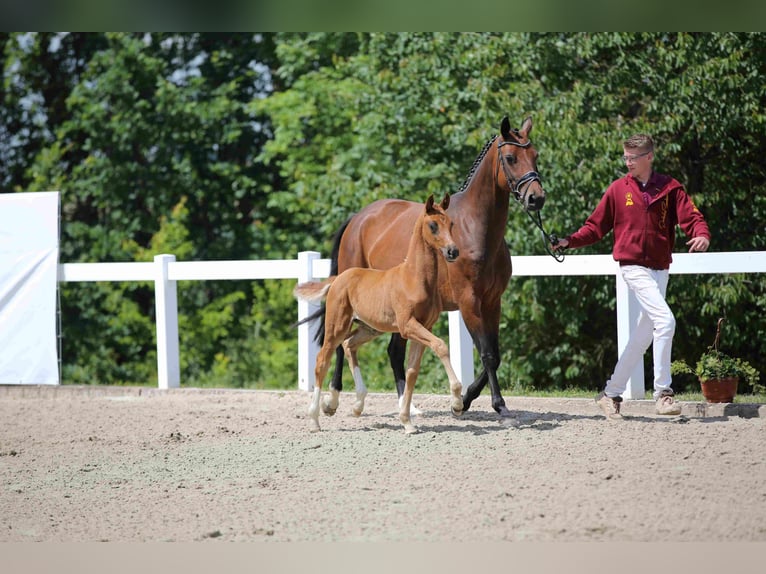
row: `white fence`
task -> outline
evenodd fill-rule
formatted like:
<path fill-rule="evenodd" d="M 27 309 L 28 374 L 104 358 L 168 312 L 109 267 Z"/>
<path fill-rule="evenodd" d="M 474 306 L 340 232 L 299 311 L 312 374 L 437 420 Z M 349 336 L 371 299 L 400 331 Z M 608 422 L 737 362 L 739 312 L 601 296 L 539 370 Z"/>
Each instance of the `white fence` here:
<path fill-rule="evenodd" d="M 157 255 L 152 263 L 65 263 L 59 265 L 59 282 L 98 281 L 153 281 L 155 285 L 158 379 L 159 388 L 180 387 L 179 347 L 177 309 L 177 282 L 183 280 L 226 280 L 289 279 L 303 281 L 328 277 L 331 263 L 316 252 L 301 252 L 296 260 L 178 262 L 173 255 Z M 614 275 L 616 279 L 618 353 L 623 351 L 639 313 L 638 303 L 625 284 L 611 255 L 568 255 L 562 264 L 547 256 L 513 256 L 513 278 L 535 276 L 565 276 Z M 675 254 L 670 274 L 766 273 L 766 251 Z M 451 359 L 456 372 L 465 385 L 473 381 L 474 373 L 473 345 L 458 312 L 450 312 L 449 317 L 449 340 Z M 311 390 L 315 384 L 313 371 L 317 348 L 310 335 L 311 325 L 305 324 L 298 329 L 299 389 Z M 624 398 L 644 398 L 643 364 L 639 365 L 633 373 Z M 316 307 L 304 302 L 298 302 L 298 319 L 308 316 Z"/>

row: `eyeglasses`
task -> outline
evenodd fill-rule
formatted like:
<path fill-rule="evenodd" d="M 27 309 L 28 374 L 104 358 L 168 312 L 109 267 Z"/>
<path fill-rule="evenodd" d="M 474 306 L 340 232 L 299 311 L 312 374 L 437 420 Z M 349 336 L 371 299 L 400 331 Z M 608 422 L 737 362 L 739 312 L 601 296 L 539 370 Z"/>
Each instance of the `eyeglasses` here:
<path fill-rule="evenodd" d="M 633 155 L 629 156 L 625 155 L 622 158 L 625 163 L 631 163 L 644 156 L 648 155 L 651 151 L 651 150 L 641 154 Z"/>

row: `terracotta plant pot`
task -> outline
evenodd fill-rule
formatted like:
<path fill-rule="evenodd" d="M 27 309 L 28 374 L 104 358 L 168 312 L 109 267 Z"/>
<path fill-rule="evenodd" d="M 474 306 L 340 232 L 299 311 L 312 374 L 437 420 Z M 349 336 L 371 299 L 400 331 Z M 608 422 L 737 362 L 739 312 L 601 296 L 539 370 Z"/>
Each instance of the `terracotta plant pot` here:
<path fill-rule="evenodd" d="M 738 377 L 729 377 L 722 379 L 700 380 L 703 395 L 708 403 L 731 403 L 736 395 L 739 379 Z"/>

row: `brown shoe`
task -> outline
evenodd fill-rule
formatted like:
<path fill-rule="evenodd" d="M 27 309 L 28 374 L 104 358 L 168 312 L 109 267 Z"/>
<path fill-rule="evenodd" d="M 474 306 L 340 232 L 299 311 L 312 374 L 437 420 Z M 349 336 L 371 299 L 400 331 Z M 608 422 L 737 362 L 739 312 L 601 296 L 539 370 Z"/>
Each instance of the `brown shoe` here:
<path fill-rule="evenodd" d="M 623 420 L 623 417 L 620 412 L 622 397 L 619 396 L 615 397 L 609 397 L 602 391 L 595 399 L 595 401 L 601 408 L 608 420 Z"/>
<path fill-rule="evenodd" d="M 674 394 L 672 390 L 663 390 L 658 398 L 656 402 L 656 412 L 660 415 L 677 415 L 681 414 L 681 405 L 674 400 Z"/>

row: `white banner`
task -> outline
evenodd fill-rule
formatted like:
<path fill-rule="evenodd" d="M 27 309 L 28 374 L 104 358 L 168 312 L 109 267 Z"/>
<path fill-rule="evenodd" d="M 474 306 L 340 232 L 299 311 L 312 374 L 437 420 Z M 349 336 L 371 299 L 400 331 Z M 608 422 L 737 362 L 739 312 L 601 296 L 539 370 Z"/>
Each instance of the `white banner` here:
<path fill-rule="evenodd" d="M 54 192 L 0 194 L 0 384 L 59 384 L 56 326 L 56 296 L 59 243 L 59 192 Z"/>

